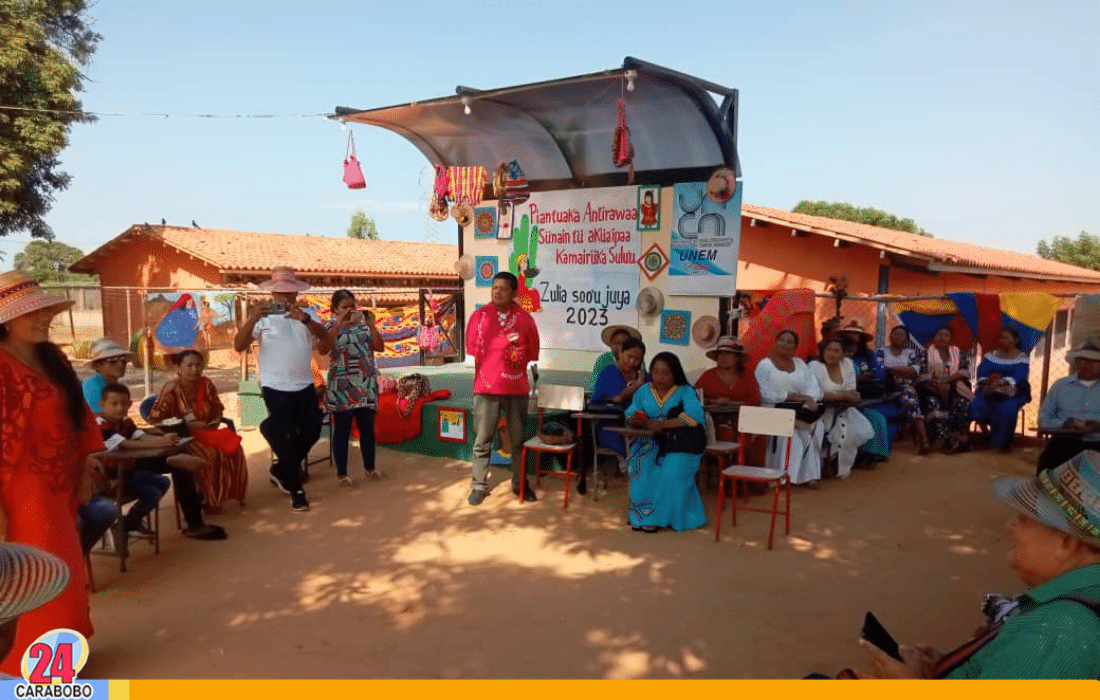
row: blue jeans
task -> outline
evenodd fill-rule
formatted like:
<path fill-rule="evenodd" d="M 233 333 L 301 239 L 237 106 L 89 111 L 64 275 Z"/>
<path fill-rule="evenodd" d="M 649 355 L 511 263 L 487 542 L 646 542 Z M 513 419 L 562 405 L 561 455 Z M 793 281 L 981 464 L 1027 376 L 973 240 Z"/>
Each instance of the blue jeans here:
<path fill-rule="evenodd" d="M 130 484 L 130 489 L 137 498 L 136 502 L 131 506 L 124 519 L 124 524 L 129 530 L 141 524 L 142 519 L 158 507 L 160 501 L 163 497 L 172 483 L 169 477 L 140 469 L 132 473 Z"/>
<path fill-rule="evenodd" d="M 338 477 L 347 476 L 348 447 L 353 418 L 358 427 L 361 453 L 365 472 L 370 473 L 375 470 L 375 433 L 374 429 L 376 410 L 365 407 L 333 413 L 333 426 L 332 449 Z"/>
<path fill-rule="evenodd" d="M 322 416 L 316 392 L 312 384 L 300 390 L 292 392 L 281 391 L 266 387 L 261 388 L 263 398 L 269 414 L 260 427 L 260 432 L 269 443 L 278 460 L 275 474 L 292 494 L 302 491 L 301 474 L 303 464 L 320 435 Z"/>
<path fill-rule="evenodd" d="M 96 495 L 88 503 L 79 505 L 78 514 L 78 531 L 81 539 L 82 549 L 85 553 L 90 551 L 95 544 L 111 527 L 121 514 L 114 500 L 102 495 Z"/>

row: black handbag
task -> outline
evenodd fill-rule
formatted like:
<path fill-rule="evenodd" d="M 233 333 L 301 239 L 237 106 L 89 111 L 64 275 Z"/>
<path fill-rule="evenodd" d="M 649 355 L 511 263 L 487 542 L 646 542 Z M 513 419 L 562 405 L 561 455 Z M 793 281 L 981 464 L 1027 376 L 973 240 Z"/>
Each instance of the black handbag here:
<path fill-rule="evenodd" d="M 680 453 L 701 455 L 706 451 L 707 439 L 705 427 L 701 424 L 693 426 L 686 426 L 663 430 L 656 439 L 659 454 Z M 682 403 L 669 410 L 668 419 L 676 418 L 684 411 Z"/>
<path fill-rule="evenodd" d="M 817 408 L 813 410 L 806 408 L 805 404 L 799 401 L 785 401 L 775 404 L 775 408 L 792 409 L 796 412 L 795 419 L 800 422 L 809 424 L 813 423 L 822 417 L 826 409 L 824 405 L 818 403 Z"/>

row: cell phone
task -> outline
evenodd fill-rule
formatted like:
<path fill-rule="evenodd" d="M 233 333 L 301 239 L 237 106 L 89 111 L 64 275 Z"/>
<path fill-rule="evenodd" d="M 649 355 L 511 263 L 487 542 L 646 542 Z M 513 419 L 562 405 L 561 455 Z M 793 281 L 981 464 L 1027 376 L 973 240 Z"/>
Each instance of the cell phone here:
<path fill-rule="evenodd" d="M 269 306 L 268 315 L 285 314 L 289 311 L 289 305 L 284 301 L 277 300 L 271 302 Z"/>
<path fill-rule="evenodd" d="M 898 644 L 886 630 L 872 613 L 867 611 L 861 631 L 861 637 L 881 650 L 896 660 L 902 661 Z"/>

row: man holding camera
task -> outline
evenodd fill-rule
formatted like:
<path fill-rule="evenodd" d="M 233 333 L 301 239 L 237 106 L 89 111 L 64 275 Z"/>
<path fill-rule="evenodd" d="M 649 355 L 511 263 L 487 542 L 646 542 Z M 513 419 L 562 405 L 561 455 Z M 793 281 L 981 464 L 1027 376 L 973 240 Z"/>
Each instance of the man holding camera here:
<path fill-rule="evenodd" d="M 269 416 L 260 428 L 279 461 L 269 471 L 271 482 L 281 490 L 290 494 L 293 511 L 308 511 L 310 506 L 302 485 L 302 466 L 320 434 L 322 418 L 310 366 L 314 344 L 321 355 L 329 351 L 329 340 L 322 324 L 311 318 L 297 303 L 297 294 L 308 289 L 309 285 L 297 279 L 292 267 L 275 267 L 272 272 L 272 279 L 260 284 L 260 288 L 271 292 L 273 301 L 254 306 L 234 338 L 234 349 L 243 353 L 255 338 L 259 345 L 258 371 L 262 394 Z"/>

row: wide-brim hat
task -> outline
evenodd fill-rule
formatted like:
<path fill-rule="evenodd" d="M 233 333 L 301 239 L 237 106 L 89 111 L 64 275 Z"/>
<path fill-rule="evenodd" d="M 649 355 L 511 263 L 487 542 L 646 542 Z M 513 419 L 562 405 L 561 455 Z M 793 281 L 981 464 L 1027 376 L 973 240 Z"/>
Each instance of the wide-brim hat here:
<path fill-rule="evenodd" d="M 620 332 L 624 332 L 628 333 L 630 337 L 639 340 L 643 339 L 640 331 L 628 325 L 612 325 L 605 327 L 601 333 L 601 341 L 610 348 L 613 336 Z"/>
<path fill-rule="evenodd" d="M 720 335 L 720 324 L 717 318 L 712 315 L 704 315 L 696 319 L 692 326 L 691 332 L 693 341 L 698 345 L 705 348 L 709 348 L 714 346 L 718 340 Z"/>
<path fill-rule="evenodd" d="M 46 293 L 34 279 L 22 271 L 14 270 L 0 274 L 0 324 L 24 315 L 41 310 L 48 309 L 58 313 L 72 306 L 76 302 L 55 295 Z"/>
<path fill-rule="evenodd" d="M 1078 347 L 1071 350 L 1066 357 L 1067 361 L 1072 362 L 1078 359 L 1100 360 L 1100 346 L 1093 340 L 1088 340 Z"/>
<path fill-rule="evenodd" d="M 720 168 L 711 175 L 706 185 L 707 196 L 716 202 L 723 203 L 732 198 L 737 189 L 736 174 L 728 168 Z"/>
<path fill-rule="evenodd" d="M 654 286 L 648 286 L 639 293 L 637 300 L 637 308 L 640 314 L 645 317 L 654 317 L 659 314 L 664 309 L 664 296 L 660 289 Z"/>
<path fill-rule="evenodd" d="M 288 266 L 279 266 L 272 269 L 272 278 L 258 285 L 259 288 L 267 291 L 287 293 L 295 293 L 304 291 L 310 289 L 310 285 L 296 278 L 295 269 Z"/>
<path fill-rule="evenodd" d="M 464 227 L 468 225 L 473 221 L 474 213 L 473 207 L 467 202 L 462 202 L 451 207 L 451 215 L 459 225 Z"/>
<path fill-rule="evenodd" d="M 49 602 L 61 594 L 69 582 L 71 575 L 68 565 L 59 557 L 37 548 L 15 543 L 0 543 L 0 623 L 6 623 Z"/>
<path fill-rule="evenodd" d="M 873 339 L 873 335 L 865 330 L 857 320 L 852 320 L 846 325 L 840 328 L 836 329 L 835 333 L 847 333 L 858 334 L 868 340 Z"/>
<path fill-rule="evenodd" d="M 743 345 L 736 336 L 726 335 L 719 338 L 715 347 L 705 353 L 709 359 L 715 360 L 719 352 L 730 352 L 743 355 L 748 354 Z"/>
<path fill-rule="evenodd" d="M 1100 546 L 1100 452 L 1086 450 L 1054 469 L 1044 470 L 1035 478 L 999 477 L 993 480 L 993 490 L 999 498 L 1015 510 L 1042 523 L 1096 546 Z"/>
<path fill-rule="evenodd" d="M 131 357 L 132 353 L 127 350 L 114 340 L 110 338 L 100 338 L 92 343 L 90 350 L 91 355 L 86 362 L 91 364 L 100 360 L 108 359 L 122 356 Z"/>
<path fill-rule="evenodd" d="M 475 274 L 475 259 L 471 256 L 467 254 L 458 258 L 454 265 L 455 271 L 462 280 L 470 280 L 474 278 Z"/>

